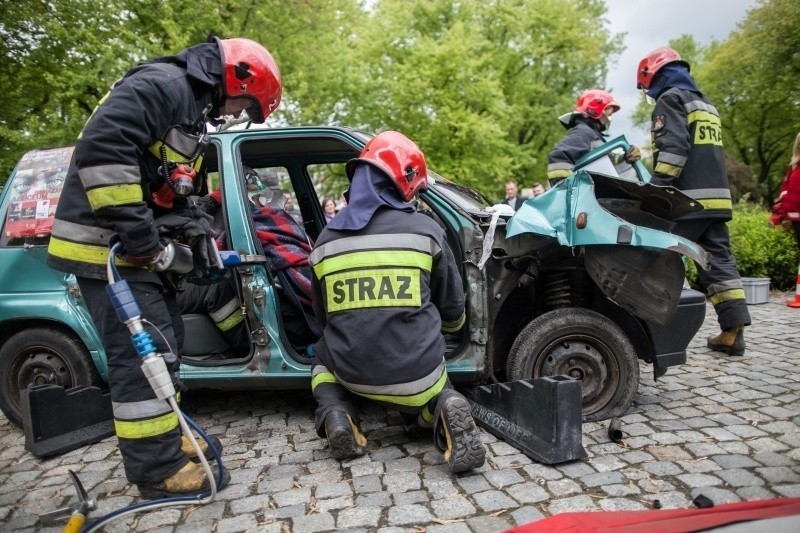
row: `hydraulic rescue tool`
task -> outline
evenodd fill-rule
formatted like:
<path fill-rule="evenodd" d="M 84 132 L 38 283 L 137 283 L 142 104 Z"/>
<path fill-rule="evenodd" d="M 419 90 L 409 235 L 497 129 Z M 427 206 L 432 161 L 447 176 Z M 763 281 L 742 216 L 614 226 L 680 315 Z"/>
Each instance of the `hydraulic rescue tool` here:
<path fill-rule="evenodd" d="M 70 472 L 81 500 L 77 505 L 46 514 L 48 521 L 71 516 L 64 532 L 93 531 L 113 520 L 137 512 L 164 507 L 210 503 L 215 498 L 218 487 L 214 480 L 213 472 L 192 431 L 193 428 L 208 444 L 217 462 L 221 481 L 222 477 L 221 457 L 211 441 L 193 421 L 184 415 L 178 406 L 176 390 L 162 353 L 157 352 L 155 343 L 146 326 L 159 331 L 144 318 L 127 281 L 120 278 L 115 262 L 115 257 L 124 255 L 124 249 L 117 235 L 113 235 L 109 245 L 111 249 L 107 265 L 108 284 L 107 291 L 116 309 L 120 321 L 126 325 L 131 334 L 131 340 L 141 360 L 141 368 L 158 399 L 167 401 L 177 416 L 181 429 L 190 442 L 205 471 L 211 491 L 197 496 L 177 497 L 146 501 L 112 512 L 84 526 L 85 517 L 87 513 L 95 508 L 93 500 L 89 500 L 76 474 Z M 157 269 L 164 270 L 174 265 L 180 269 L 188 261 L 175 261 L 174 257 L 157 266 Z M 186 250 L 173 248 L 178 245 L 170 244 L 173 253 L 185 254 Z"/>

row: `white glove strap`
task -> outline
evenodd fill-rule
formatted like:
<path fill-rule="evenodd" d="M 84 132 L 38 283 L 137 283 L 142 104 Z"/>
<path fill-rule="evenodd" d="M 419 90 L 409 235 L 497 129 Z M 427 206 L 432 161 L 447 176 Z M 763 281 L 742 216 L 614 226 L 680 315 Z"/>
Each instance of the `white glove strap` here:
<path fill-rule="evenodd" d="M 501 215 L 514 215 L 515 211 L 512 207 L 506 204 L 496 204 L 486 209 L 486 211 L 492 214 L 490 225 L 483 242 L 482 256 L 477 266 L 481 270 L 490 257 L 494 242 L 494 235 L 498 220 Z"/>

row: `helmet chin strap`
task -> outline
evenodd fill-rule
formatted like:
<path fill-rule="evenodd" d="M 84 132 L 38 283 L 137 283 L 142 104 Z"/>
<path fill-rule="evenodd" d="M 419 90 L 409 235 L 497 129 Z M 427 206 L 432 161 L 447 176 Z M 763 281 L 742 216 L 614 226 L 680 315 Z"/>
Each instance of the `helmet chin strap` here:
<path fill-rule="evenodd" d="M 235 125 L 241 124 L 252 120 L 247 111 L 248 110 L 243 110 L 237 118 L 232 115 L 225 115 L 213 120 L 214 125 L 217 127 L 217 132 L 222 132 L 230 128 Z"/>

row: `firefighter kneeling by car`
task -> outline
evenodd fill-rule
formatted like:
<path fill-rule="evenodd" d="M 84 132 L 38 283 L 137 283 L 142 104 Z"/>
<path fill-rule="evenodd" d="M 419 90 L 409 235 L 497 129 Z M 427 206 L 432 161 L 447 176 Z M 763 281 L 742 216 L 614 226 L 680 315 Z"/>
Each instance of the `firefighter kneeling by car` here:
<path fill-rule="evenodd" d="M 421 427 L 433 427 L 435 444 L 454 473 L 482 466 L 486 455 L 467 400 L 450 386 L 445 366 L 445 343 L 441 332 L 459 332 L 465 321 L 465 297 L 457 263 L 445 240 L 443 229 L 431 218 L 417 212 L 413 199 L 418 191 L 427 187 L 427 171 L 423 153 L 413 142 L 398 132 L 386 131 L 371 139 L 358 157 L 346 163 L 346 174 L 351 181 L 348 205 L 333 218 L 319 237 L 309 260 L 313 269 L 314 311 L 324 327 L 322 338 L 315 344 L 312 368 L 312 389 L 318 405 L 315 415 L 317 435 L 327 437 L 332 455 L 339 460 L 366 454 L 367 443 L 358 426 L 350 393 L 401 411 L 405 419 L 414 419 Z"/>

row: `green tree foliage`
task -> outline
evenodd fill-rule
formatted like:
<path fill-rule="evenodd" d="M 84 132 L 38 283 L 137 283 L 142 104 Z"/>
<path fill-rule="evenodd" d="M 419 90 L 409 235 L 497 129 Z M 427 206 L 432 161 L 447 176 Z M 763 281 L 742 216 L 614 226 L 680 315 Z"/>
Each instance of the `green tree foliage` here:
<path fill-rule="evenodd" d="M 769 213 L 764 207 L 749 202 L 745 199 L 735 204 L 733 220 L 728 225 L 732 250 L 737 262 L 737 266 L 742 277 L 757 278 L 770 278 L 772 288 L 782 290 L 795 289 L 798 265 L 798 248 L 793 234 L 770 224 Z M 689 265 L 687 276 L 696 286 L 696 266 Z"/>
<path fill-rule="evenodd" d="M 435 168 L 494 197 L 507 179 L 515 178 L 525 185 L 544 176 L 547 153 L 564 133 L 555 116 L 570 110 L 581 90 L 603 86 L 607 60 L 620 50 L 620 36 L 610 36 L 603 23 L 606 8 L 602 0 L 430 0 L 365 2 L 358 0 L 33 0 L 23 3 L 0 0 L 0 31 L 4 61 L 0 65 L 0 87 L 7 99 L 0 120 L 0 180 L 4 180 L 24 150 L 73 143 L 87 117 L 113 81 L 140 60 L 170 54 L 215 35 L 249 37 L 262 43 L 276 56 L 284 79 L 284 103 L 272 122 L 291 124 L 343 124 L 373 132 L 396 128 L 418 141 Z"/>
<path fill-rule="evenodd" d="M 188 46 L 205 41 L 212 35 L 249 37 L 261 42 L 275 54 L 285 78 L 287 110 L 294 109 L 299 98 L 315 103 L 320 92 L 330 91 L 335 82 L 325 75 L 339 71 L 340 65 L 329 58 L 336 58 L 335 35 L 325 31 L 338 16 L 340 29 L 345 18 L 355 19 L 356 0 L 269 0 L 263 1 L 171 0 L 32 0 L 24 2 L 0 0 L 0 47 L 4 60 L 0 64 L 0 90 L 5 97 L 0 123 L 0 185 L 23 153 L 31 149 L 72 144 L 93 108 L 114 81 L 139 61 L 175 53 Z M 314 93 L 303 89 L 308 86 L 318 88 Z"/>
<path fill-rule="evenodd" d="M 721 108 L 727 151 L 752 168 L 761 189 L 753 192 L 756 197 L 764 195 L 769 203 L 776 197 L 790 156 L 791 144 L 799 129 L 795 115 L 800 103 L 800 4 L 793 0 L 768 0 L 751 10 L 728 40 L 714 48 L 707 63 L 697 76 Z"/>
<path fill-rule="evenodd" d="M 350 67 L 349 91 L 336 118 L 373 130 L 396 128 L 416 140 L 435 169 L 494 198 L 502 188 L 502 182 L 513 178 L 525 185 L 541 179 L 545 172 L 546 154 L 564 133 L 556 116 L 573 108 L 576 96 L 587 88 L 603 86 L 608 56 L 619 51 L 619 40 L 612 37 L 600 22 L 605 12 L 604 3 L 594 0 L 463 1 L 437 0 L 418 2 L 383 0 L 377 3 L 361 33 L 353 39 L 355 64 Z"/>

